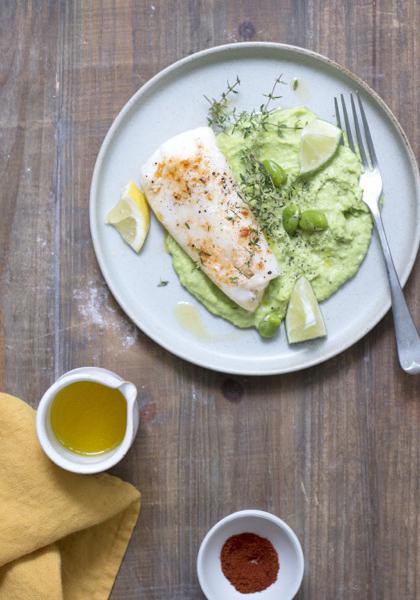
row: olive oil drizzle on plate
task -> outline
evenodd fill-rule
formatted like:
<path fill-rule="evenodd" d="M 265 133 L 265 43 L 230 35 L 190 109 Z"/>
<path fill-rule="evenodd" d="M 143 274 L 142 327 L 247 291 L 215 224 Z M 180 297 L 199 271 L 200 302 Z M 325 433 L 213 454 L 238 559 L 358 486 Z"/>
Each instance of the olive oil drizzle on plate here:
<path fill-rule="evenodd" d="M 206 328 L 201 318 L 201 316 L 197 308 L 189 302 L 181 301 L 175 305 L 175 315 L 178 322 L 188 331 L 193 334 L 198 338 L 202 340 L 211 340 L 215 338 Z"/>

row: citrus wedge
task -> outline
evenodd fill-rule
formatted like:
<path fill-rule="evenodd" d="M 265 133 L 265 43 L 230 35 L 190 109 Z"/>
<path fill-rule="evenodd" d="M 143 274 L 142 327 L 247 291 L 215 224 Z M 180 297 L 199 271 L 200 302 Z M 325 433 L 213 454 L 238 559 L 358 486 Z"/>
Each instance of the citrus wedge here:
<path fill-rule="evenodd" d="M 120 199 L 116 205 L 111 209 L 106 218 L 106 223 L 113 225 L 127 244 L 138 253 L 142 247 L 146 238 L 150 224 L 150 213 L 148 204 L 144 195 L 131 180 L 124 188 Z"/>
<path fill-rule="evenodd" d="M 286 316 L 286 328 L 288 339 L 290 344 L 325 336 L 326 330 L 323 318 L 315 295 L 311 285 L 306 278 L 302 276 L 296 282 L 291 295 Z"/>
<path fill-rule="evenodd" d="M 339 128 L 325 121 L 319 119 L 315 119 L 303 128 L 301 134 L 301 142 L 299 159 L 300 161 L 300 174 L 304 175 L 318 169 L 328 161 L 335 153 L 338 147 L 341 137 L 342 132 Z"/>

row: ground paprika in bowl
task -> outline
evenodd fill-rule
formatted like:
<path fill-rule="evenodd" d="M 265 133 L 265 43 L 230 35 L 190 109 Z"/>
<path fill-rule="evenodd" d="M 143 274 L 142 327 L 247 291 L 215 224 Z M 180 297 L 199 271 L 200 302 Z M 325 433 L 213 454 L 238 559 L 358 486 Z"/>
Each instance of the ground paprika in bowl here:
<path fill-rule="evenodd" d="M 208 600 L 242 600 L 246 594 L 256 593 L 259 600 L 291 600 L 297 594 L 303 578 L 304 566 L 303 552 L 298 539 L 295 534 L 287 524 L 276 516 L 260 510 L 243 510 L 227 516 L 211 528 L 202 541 L 197 558 L 197 574 L 203 592 Z"/>
<path fill-rule="evenodd" d="M 252 533 L 242 533 L 231 537 L 224 543 L 221 553 L 221 560 L 222 570 L 225 576 L 238 591 L 245 594 L 250 593 L 260 592 L 266 589 L 276 581 L 279 570 L 279 560 L 278 555 L 272 543 L 268 540 Z"/>

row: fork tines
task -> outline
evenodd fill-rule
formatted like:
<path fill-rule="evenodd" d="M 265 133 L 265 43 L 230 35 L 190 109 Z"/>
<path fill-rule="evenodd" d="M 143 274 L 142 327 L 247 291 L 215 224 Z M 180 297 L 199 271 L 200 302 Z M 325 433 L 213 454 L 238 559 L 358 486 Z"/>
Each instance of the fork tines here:
<path fill-rule="evenodd" d="M 334 98 L 334 104 L 337 123 L 338 127 L 346 132 L 347 140 L 349 146 L 353 152 L 359 152 L 365 169 L 374 168 L 377 164 L 377 159 L 365 111 L 359 93 L 350 93 L 350 102 L 353 121 L 353 129 L 352 129 L 344 95 L 340 94 L 342 118 L 341 117 L 339 103 L 337 97 Z M 358 111 L 354 98 L 357 97 Z M 356 138 L 357 144 L 354 143 Z"/>

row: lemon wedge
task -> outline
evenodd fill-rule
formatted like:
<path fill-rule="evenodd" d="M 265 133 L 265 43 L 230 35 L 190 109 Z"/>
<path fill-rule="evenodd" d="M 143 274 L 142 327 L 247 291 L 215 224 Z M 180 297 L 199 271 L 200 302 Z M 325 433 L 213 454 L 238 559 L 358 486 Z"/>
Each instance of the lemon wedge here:
<path fill-rule="evenodd" d="M 315 295 L 311 285 L 307 279 L 302 276 L 296 282 L 291 295 L 286 316 L 286 329 L 289 343 L 296 343 L 324 336 L 326 335 L 326 330 L 323 318 Z"/>
<path fill-rule="evenodd" d="M 142 247 L 146 238 L 150 224 L 150 213 L 148 204 L 144 195 L 131 180 L 124 188 L 120 199 L 116 205 L 111 209 L 106 218 L 106 223 L 114 226 L 124 240 L 132 249 L 138 253 Z"/>
<path fill-rule="evenodd" d="M 318 169 L 328 161 L 335 153 L 340 141 L 342 132 L 339 128 L 325 121 L 319 119 L 315 119 L 303 128 L 301 134 L 301 142 L 299 159 L 300 161 L 300 174 L 306 174 Z"/>

